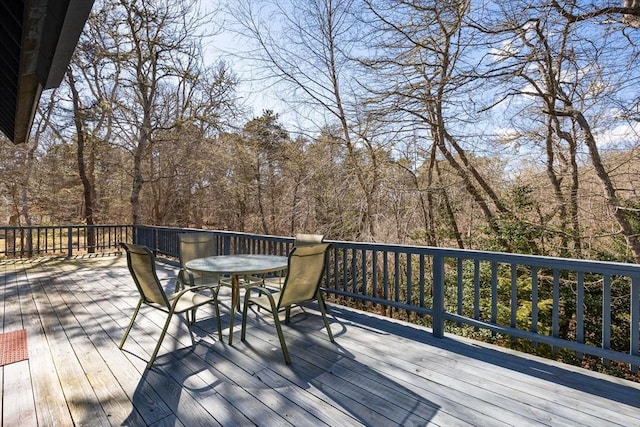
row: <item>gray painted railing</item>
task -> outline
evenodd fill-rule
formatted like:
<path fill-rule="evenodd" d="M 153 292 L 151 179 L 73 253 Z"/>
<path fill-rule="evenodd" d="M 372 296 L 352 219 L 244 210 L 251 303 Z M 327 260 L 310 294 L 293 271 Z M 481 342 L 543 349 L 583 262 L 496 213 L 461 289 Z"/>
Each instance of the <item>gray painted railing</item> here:
<path fill-rule="evenodd" d="M 328 240 L 332 247 L 322 288 L 338 302 L 403 318 L 430 326 L 435 336 L 442 337 L 446 331 L 456 333 L 464 326 L 489 334 L 523 340 L 534 345 L 547 344 L 555 350 L 568 350 L 580 357 L 585 354 L 602 358 L 606 363 L 610 360 L 628 363 L 636 372 L 640 361 L 640 265 L 477 251 L 414 246 L 334 241 Z M 158 255 L 178 257 L 178 234 L 182 232 L 207 232 L 217 236 L 217 254 L 254 253 L 287 254 L 293 245 L 294 238 L 231 232 L 141 226 L 107 226 L 100 231 L 104 237 L 100 246 L 109 249 L 117 248 L 118 241 L 131 241 L 151 247 Z M 0 231 L 14 236 L 37 232 L 36 228 L 18 229 L 4 227 Z M 70 256 L 77 246 L 66 243 L 65 249 Z M 48 227 L 52 230 L 64 229 L 66 234 L 76 235 L 66 227 Z M 43 254 L 33 248 L 33 254 Z"/>
<path fill-rule="evenodd" d="M 119 241 L 130 241 L 134 228 L 130 225 L 70 225 L 68 226 L 40 226 L 26 227 L 4 226 L 0 227 L 0 256 L 11 257 L 49 256 L 56 255 L 70 256 L 80 254 L 118 250 Z"/>
<path fill-rule="evenodd" d="M 335 241 L 327 240 L 333 245 L 322 288 L 340 302 L 393 314 L 429 325 L 437 338 L 463 324 L 495 335 L 500 334 L 538 344 L 549 344 L 554 350 L 563 349 L 575 352 L 579 357 L 584 354 L 627 363 L 636 371 L 640 362 L 640 265 L 478 251 L 414 246 Z M 267 253 L 285 255 L 293 244 L 293 238 L 215 231 L 206 231 L 218 236 L 218 253 Z M 177 236 L 181 229 L 150 227 L 136 227 L 135 234 L 136 241 L 151 247 L 160 254 L 177 257 Z M 622 348 L 611 348 L 613 333 L 623 344 Z M 588 309 L 599 314 L 594 318 L 584 316 Z M 614 301 L 617 311 L 613 314 Z"/>

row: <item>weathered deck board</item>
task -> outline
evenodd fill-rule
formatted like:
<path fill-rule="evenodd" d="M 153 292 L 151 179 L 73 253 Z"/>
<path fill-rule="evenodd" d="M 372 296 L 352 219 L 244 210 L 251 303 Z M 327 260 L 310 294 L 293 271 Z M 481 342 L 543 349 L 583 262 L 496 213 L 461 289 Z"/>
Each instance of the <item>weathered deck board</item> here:
<path fill-rule="evenodd" d="M 384 340 L 370 340 L 360 334 L 345 343 L 345 347 L 364 362 L 357 364 L 347 362 L 342 367 L 345 372 L 361 371 L 361 366 L 391 375 L 398 373 L 410 372 L 421 380 L 428 379 L 431 393 L 438 393 L 441 407 L 449 407 L 455 402 L 464 402 L 464 406 L 478 413 L 474 416 L 488 416 L 496 421 L 514 425 L 516 419 L 519 425 L 537 425 L 540 419 L 545 419 L 549 422 L 565 425 L 585 425 L 535 407 L 536 400 L 523 393 L 484 376 L 482 368 L 469 372 L 463 360 L 457 360 L 455 366 L 441 366 L 447 362 L 418 348 L 413 349 L 411 341 L 399 341 L 392 335 Z M 373 356 L 377 354 L 385 354 L 384 361 L 378 360 Z M 385 349 L 387 353 L 380 353 L 381 349 Z M 521 405 L 529 400 L 530 404 Z M 360 354 L 366 348 L 366 354 Z M 459 406 L 455 412 L 459 414 Z"/>
<path fill-rule="evenodd" d="M 573 423 L 580 425 L 600 419 L 607 422 L 632 423 L 637 419 L 639 397 L 637 384 L 632 384 L 633 388 L 620 387 L 621 383 L 631 384 L 611 377 L 560 364 L 552 364 L 543 359 L 524 355 L 485 344 L 470 354 L 468 342 L 473 345 L 471 341 L 446 341 L 448 351 L 457 351 L 457 357 L 452 358 L 450 353 L 438 350 L 441 342 L 427 335 L 403 341 L 397 345 L 384 346 L 379 342 L 372 345 L 362 339 L 362 335 L 358 334 L 344 344 L 353 345 L 358 342 L 378 350 L 385 349 L 385 355 L 393 355 L 393 360 L 410 360 L 421 351 L 423 355 L 419 360 L 417 370 L 439 374 L 446 386 L 451 387 L 451 377 L 458 377 L 470 385 L 497 393 L 500 400 L 515 400 L 518 405 L 563 418 L 559 420 L 564 426 Z M 392 335 L 395 339 L 403 334 L 398 327 Z M 609 406 L 611 399 L 627 404 Z M 428 346 L 421 345 L 419 341 L 427 341 Z M 479 396 L 479 391 L 472 394 Z"/>
<path fill-rule="evenodd" d="M 32 425 L 37 423 L 35 404 L 30 382 L 29 360 L 25 360 L 6 365 L 3 369 L 3 387 L 12 391 L 13 400 L 10 406 L 3 405 L 2 421 L 4 425 Z M 7 275 L 3 295 L 5 316 L 3 318 L 3 332 L 6 333 L 24 329 L 23 314 L 26 314 L 21 303 L 21 292 L 23 301 L 27 299 L 19 277 L 14 273 Z"/>
<path fill-rule="evenodd" d="M 23 309 L 23 317 L 28 336 L 29 360 L 28 362 L 32 372 L 30 385 L 33 390 L 34 401 L 38 402 L 35 406 L 38 424 L 43 425 L 71 425 L 73 421 L 70 415 L 55 366 L 51 350 L 42 324 L 41 317 L 46 316 L 46 312 L 39 313 L 35 301 L 34 294 L 41 291 L 37 279 L 45 273 L 37 273 L 31 268 L 28 277 L 23 269 L 20 276 L 22 281 L 20 286 L 28 297 L 22 299 Z M 37 371 L 37 375 L 32 374 Z"/>
<path fill-rule="evenodd" d="M 132 425 L 136 426 L 283 425 L 309 426 L 382 425 L 498 426 L 511 425 L 635 425 L 640 418 L 640 384 L 614 378 L 460 338 L 435 339 L 426 329 L 340 307 L 332 307 L 330 318 L 337 344 L 330 343 L 318 313 L 312 309 L 298 310 L 284 331 L 293 363 L 286 367 L 270 317 L 251 313 L 246 342 L 240 341 L 240 317 L 236 318 L 234 346 L 217 340 L 212 308 L 199 309 L 193 347 L 185 324 L 174 318 L 153 369 L 144 368 L 162 327 L 163 313 L 143 308 L 122 351 L 117 347 L 138 299 L 122 256 L 103 256 L 80 259 L 0 262 L 3 331 L 27 328 L 30 360 L 2 367 L 2 425 Z M 228 289 L 221 290 L 223 327 L 229 324 Z M 159 274 L 166 279 L 175 274 L 175 267 L 159 265 Z"/>
<path fill-rule="evenodd" d="M 293 357 L 295 367 L 303 372 L 311 370 L 307 366 L 314 366 L 313 370 L 321 372 L 320 376 L 308 380 L 314 383 L 320 383 L 323 394 L 343 395 L 335 399 L 353 412 L 367 425 L 377 425 L 384 421 L 385 426 L 394 423 L 398 425 L 423 425 L 428 421 L 434 425 L 509 425 L 500 420 L 473 412 L 465 400 L 467 396 L 461 398 L 462 404 L 452 401 L 456 410 L 453 414 L 443 409 L 452 406 L 448 394 L 451 390 L 446 390 L 443 397 L 439 398 L 432 390 L 433 383 L 421 381 L 421 387 L 411 387 L 408 381 L 401 381 L 397 375 L 384 375 L 384 367 L 393 361 L 379 363 L 374 358 L 372 366 L 362 361 L 363 357 L 347 348 L 342 340 L 337 338 L 339 354 L 334 353 L 329 346 L 319 343 L 323 340 L 327 341 L 325 330 L 319 330 L 317 335 L 323 335 L 312 346 L 305 346 L 300 339 L 301 349 Z M 365 331 L 365 341 L 373 344 L 380 339 L 379 334 Z M 295 345 L 296 340 L 290 339 L 297 334 L 293 328 L 286 328 L 288 341 Z M 413 371 L 408 369 L 410 380 L 418 378 Z M 257 333 L 257 329 L 252 329 L 251 344 Z M 320 318 L 315 318 L 314 326 L 322 325 Z M 379 342 L 383 345 L 396 345 L 387 340 Z M 268 325 L 261 330 L 273 329 L 273 325 Z M 464 414 L 464 418 L 457 418 L 458 414 Z M 369 409 L 359 403 L 372 406 Z M 404 367 L 400 372 L 407 372 Z M 303 328 L 308 330 L 311 326 Z M 377 369 L 377 364 L 382 370 Z M 350 403 L 354 400 L 357 404 Z"/>
<path fill-rule="evenodd" d="M 110 425 L 108 416 L 100 402 L 83 366 L 79 354 L 74 348 L 73 343 L 78 340 L 79 331 L 67 324 L 66 319 L 73 317 L 64 304 L 55 298 L 54 284 L 44 282 L 41 287 L 48 287 L 46 294 L 36 292 L 34 296 L 39 313 L 46 313 L 41 319 L 43 323 L 45 334 L 50 345 L 50 349 L 66 401 L 72 418 L 76 424 Z M 92 357 L 100 357 L 98 353 L 92 352 Z M 77 350 L 86 352 L 86 348 Z"/>
<path fill-rule="evenodd" d="M 120 351 L 113 347 L 111 341 L 101 328 L 99 323 L 93 315 L 92 305 L 83 305 L 79 300 L 84 292 L 73 292 L 71 288 L 81 288 L 74 276 L 67 272 L 64 281 L 56 281 L 47 292 L 51 301 L 59 308 L 55 312 L 73 312 L 73 316 L 59 316 L 59 320 L 66 331 L 73 331 L 69 339 L 80 364 L 95 394 L 97 399 L 112 424 L 121 424 L 125 422 L 132 424 L 142 424 L 142 418 L 138 411 L 131 411 L 131 401 L 125 389 L 122 388 L 117 376 L 107 372 L 110 366 L 115 366 L 117 371 L 126 366 Z M 135 376 L 138 371 L 130 371 L 130 375 Z"/>
<path fill-rule="evenodd" d="M 182 357 L 171 359 L 172 365 L 165 367 L 173 381 L 154 387 L 163 389 L 163 400 L 168 403 L 180 401 L 180 406 L 175 410 L 183 414 L 179 416 L 186 425 L 197 425 L 200 420 L 205 420 L 203 425 L 210 425 L 211 416 L 224 418 L 225 425 L 232 423 L 239 425 L 249 423 L 248 419 L 240 411 L 236 411 L 231 417 L 227 414 L 231 405 L 221 397 L 225 394 L 214 390 L 211 396 L 205 396 L 201 393 L 196 399 L 191 397 L 189 393 L 183 393 L 184 383 L 187 378 L 190 383 L 188 388 L 207 389 L 215 381 L 204 363 L 193 363 L 189 366 L 185 366 L 193 358 Z M 139 315 L 135 325 L 125 345 L 125 352 L 132 352 L 147 358 L 160 332 L 160 326 L 164 320 L 164 314 L 153 310 L 143 309 Z M 125 301 L 120 304 L 127 313 L 122 313 L 119 309 L 113 310 L 119 304 L 114 300 L 104 302 L 103 308 L 117 314 L 121 328 L 116 329 L 117 338 L 113 337 L 115 343 L 119 340 L 137 301 L 137 295 L 130 292 Z M 188 340 L 177 346 L 179 349 L 177 354 L 190 352 L 190 342 L 186 326 L 177 319 L 173 320 L 168 335 Z M 165 353 L 176 352 L 176 339 L 165 339 L 161 355 Z M 284 424 L 285 420 L 274 414 L 270 422 Z M 230 400 L 238 399 L 237 390 L 232 389 L 227 394 L 231 393 Z M 157 362 L 159 367 L 163 362 L 162 357 Z M 254 406 L 261 407 L 263 403 L 257 402 Z M 200 309 L 200 318 L 204 315 Z M 129 287 L 130 283 L 122 286 Z M 158 377 L 157 381 L 165 377 Z M 182 332 L 176 335 L 176 331 Z M 134 356 L 134 359 L 141 360 Z"/>
<path fill-rule="evenodd" d="M 117 344 L 128 319 L 122 319 L 123 326 L 110 329 L 112 334 L 116 329 L 119 333 L 117 338 L 108 336 L 109 332 L 102 329 L 100 319 L 107 319 L 108 315 L 98 309 L 100 304 L 109 298 L 103 291 L 113 285 L 103 280 L 97 280 L 95 275 L 80 275 L 76 272 L 67 272 L 67 278 L 66 301 L 75 300 L 74 311 L 83 313 L 85 320 L 82 327 L 87 328 L 87 324 L 92 324 L 93 328 L 84 330 L 88 337 L 94 337 L 96 344 L 103 343 L 99 348 L 107 348 L 106 352 L 100 351 L 102 357 L 107 357 L 117 362 L 116 366 L 129 368 L 129 372 L 123 379 L 144 377 L 145 385 L 139 389 L 131 382 L 123 389 L 128 403 L 128 413 L 118 413 L 115 424 L 127 423 L 139 426 L 141 414 L 145 415 L 144 419 L 146 423 L 154 423 L 174 414 L 184 413 L 188 419 L 185 425 L 198 425 L 192 420 L 210 419 L 210 414 L 198 403 L 190 399 L 182 399 L 180 407 L 170 408 L 166 403 L 177 401 L 182 392 L 182 386 L 153 371 L 145 372 L 145 361 L 137 357 L 129 358 L 117 348 Z M 81 292 L 75 292 L 70 288 L 75 287 L 82 288 L 78 282 L 94 281 L 94 288 L 103 292 L 93 292 L 93 299 Z M 139 410 L 131 411 L 131 401 L 144 403 Z M 142 330 L 147 341 L 147 348 L 152 348 L 154 343 L 143 328 Z M 116 383 L 111 386 L 118 388 L 119 383 L 115 377 Z M 133 304 L 126 304 L 127 308 L 135 305 L 135 300 Z M 144 350 L 140 348 L 138 354 L 144 354 Z M 143 392 L 136 395 L 136 391 Z M 111 399 L 105 399 L 107 403 Z"/>

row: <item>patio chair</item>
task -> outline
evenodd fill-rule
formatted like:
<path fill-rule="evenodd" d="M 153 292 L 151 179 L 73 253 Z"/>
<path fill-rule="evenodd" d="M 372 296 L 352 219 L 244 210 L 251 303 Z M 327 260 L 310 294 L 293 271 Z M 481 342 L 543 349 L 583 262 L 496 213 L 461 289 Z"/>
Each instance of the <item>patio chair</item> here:
<path fill-rule="evenodd" d="M 185 288 L 178 292 L 167 295 L 156 273 L 155 255 L 148 248 L 140 245 L 121 243 L 121 247 L 126 251 L 128 268 L 139 292 L 140 298 L 119 346 L 122 349 L 140 309 L 143 304 L 150 307 L 167 313 L 167 317 L 155 348 L 147 365 L 147 369 L 153 365 L 173 315 L 187 313 L 204 304 L 213 304 L 215 309 L 219 339 L 222 340 L 220 315 L 217 299 L 217 286 L 199 285 Z M 187 315 L 187 322 L 192 342 L 194 342 L 191 326 L 195 321 L 195 312 L 193 317 L 190 321 Z M 210 296 L 199 292 L 205 289 L 211 292 Z"/>
<path fill-rule="evenodd" d="M 295 235 L 294 247 L 306 246 L 323 243 L 324 235 L 316 234 L 307 234 L 299 233 Z M 271 277 L 265 276 L 263 279 L 263 284 L 268 287 L 279 290 L 282 288 L 283 281 L 287 271 L 282 271 L 277 275 Z"/>
<path fill-rule="evenodd" d="M 266 288 L 258 286 L 248 288 L 245 293 L 242 319 L 241 340 L 245 342 L 247 315 L 249 306 L 255 305 L 268 311 L 273 316 L 276 329 L 280 342 L 286 364 L 291 364 L 291 362 L 284 338 L 279 317 L 280 311 L 285 311 L 285 323 L 289 323 L 290 317 L 290 311 L 292 306 L 316 300 L 331 342 L 335 342 L 327 317 L 324 300 L 319 287 L 323 276 L 329 244 L 317 244 L 312 245 L 294 247 L 288 257 L 288 268 L 284 283 L 281 291 L 273 293 Z"/>
<path fill-rule="evenodd" d="M 189 271 L 185 266 L 186 263 L 194 259 L 216 255 L 216 243 L 214 234 L 198 233 L 181 233 L 178 235 L 179 245 L 179 254 L 180 268 L 176 282 L 176 292 L 188 286 L 204 285 L 213 286 L 219 286 L 220 276 L 215 274 L 210 274 L 204 275 L 197 272 Z"/>

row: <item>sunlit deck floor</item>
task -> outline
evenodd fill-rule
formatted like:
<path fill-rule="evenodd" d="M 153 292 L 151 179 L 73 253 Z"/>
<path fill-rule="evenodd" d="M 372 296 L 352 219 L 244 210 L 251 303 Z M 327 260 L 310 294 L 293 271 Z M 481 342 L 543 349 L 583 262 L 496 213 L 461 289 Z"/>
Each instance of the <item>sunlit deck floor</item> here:
<path fill-rule="evenodd" d="M 117 346 L 138 298 L 122 255 L 69 259 L 0 262 L 4 332 L 27 328 L 30 359 L 2 367 L 2 426 L 140 425 L 171 426 L 251 425 L 340 426 L 479 425 L 631 426 L 640 424 L 640 384 L 622 380 L 453 337 L 435 340 L 427 330 L 331 305 L 330 318 L 337 344 L 330 344 L 316 310 L 306 308 L 297 312 L 285 333 L 294 364 L 285 366 L 271 320 L 257 322 L 255 314 L 251 317 L 247 343 L 240 342 L 238 315 L 234 346 L 216 340 L 211 308 L 200 310 L 195 332 L 196 344 L 192 347 L 185 325 L 175 318 L 153 370 L 144 369 L 160 328 L 162 313 L 144 308 L 122 352 Z M 229 302 L 225 289 L 222 310 L 223 327 L 228 324 Z M 158 273 L 166 278 L 175 274 L 175 266 L 161 265 Z"/>

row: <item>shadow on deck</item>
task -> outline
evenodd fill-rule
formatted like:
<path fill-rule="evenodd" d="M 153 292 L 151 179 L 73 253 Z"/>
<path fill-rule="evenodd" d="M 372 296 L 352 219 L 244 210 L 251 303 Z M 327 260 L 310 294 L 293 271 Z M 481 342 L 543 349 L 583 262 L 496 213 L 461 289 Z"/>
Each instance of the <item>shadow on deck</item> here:
<path fill-rule="evenodd" d="M 98 256 L 86 258 L 0 262 L 3 273 L 4 332 L 25 328 L 29 338 L 29 359 L 3 368 L 3 425 L 261 425 L 484 425 L 634 425 L 640 417 L 640 384 L 456 337 L 434 339 L 427 329 L 338 306 L 330 306 L 330 321 L 337 344 L 330 344 L 318 313 L 312 307 L 296 311 L 291 322 L 284 330 L 293 364 L 285 366 L 273 324 L 267 317 L 250 315 L 247 342 L 239 341 L 239 327 L 233 347 L 216 339 L 213 309 L 200 309 L 194 331 L 197 342 L 192 346 L 185 324 L 174 319 L 153 369 L 144 368 L 160 332 L 163 313 L 143 309 L 122 351 L 116 348 L 138 299 L 123 256 Z M 229 325 L 229 291 L 222 289 L 222 325 Z M 159 273 L 170 288 L 176 267 L 160 264 Z"/>

